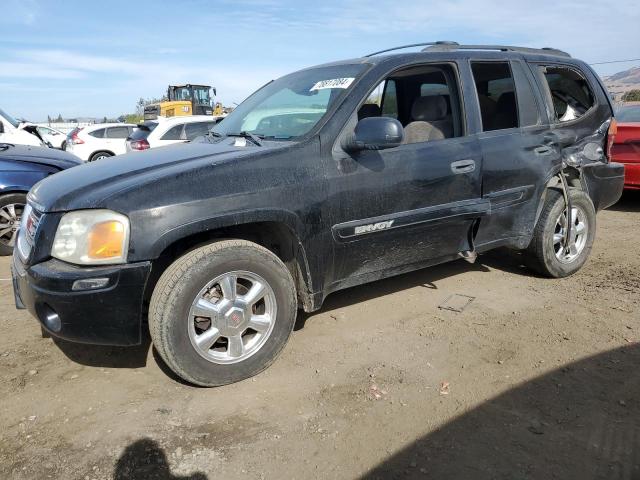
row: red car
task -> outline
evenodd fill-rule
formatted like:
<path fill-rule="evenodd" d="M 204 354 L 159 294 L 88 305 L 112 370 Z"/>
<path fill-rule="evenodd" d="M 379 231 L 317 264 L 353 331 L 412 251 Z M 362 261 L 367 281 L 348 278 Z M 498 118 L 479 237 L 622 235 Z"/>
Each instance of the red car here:
<path fill-rule="evenodd" d="M 628 105 L 622 107 L 616 112 L 615 117 L 617 121 L 617 130 L 611 152 L 613 161 L 625 164 L 625 189 L 629 189 L 640 190 L 640 105 Z"/>

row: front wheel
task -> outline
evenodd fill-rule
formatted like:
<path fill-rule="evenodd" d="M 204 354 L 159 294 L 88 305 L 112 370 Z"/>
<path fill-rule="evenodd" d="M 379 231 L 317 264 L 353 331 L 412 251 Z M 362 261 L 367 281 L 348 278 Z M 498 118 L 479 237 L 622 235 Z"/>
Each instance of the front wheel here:
<path fill-rule="evenodd" d="M 0 199 L 0 256 L 4 256 L 11 255 L 16 241 L 23 211 L 26 203 L 26 195 L 21 193 L 3 195 Z"/>
<path fill-rule="evenodd" d="M 177 259 L 161 276 L 152 295 L 149 313 L 149 327 L 154 346 L 169 368 L 186 381 L 203 386 L 218 386 L 242 380 L 257 374 L 272 363 L 285 345 L 294 326 L 297 310 L 296 291 L 290 272 L 280 259 L 268 250 L 256 244 L 241 240 L 227 240 L 215 242 L 194 250 Z"/>
<path fill-rule="evenodd" d="M 531 268 L 546 276 L 557 278 L 566 277 L 578 271 L 586 262 L 591 251 L 595 236 L 596 226 L 596 212 L 590 197 L 584 192 L 580 190 L 569 190 L 572 207 L 572 212 L 570 217 L 571 231 L 566 246 L 563 241 L 566 231 L 567 210 L 562 192 L 551 188 L 547 193 L 544 206 L 534 232 L 533 238 L 526 252 L 527 262 Z"/>

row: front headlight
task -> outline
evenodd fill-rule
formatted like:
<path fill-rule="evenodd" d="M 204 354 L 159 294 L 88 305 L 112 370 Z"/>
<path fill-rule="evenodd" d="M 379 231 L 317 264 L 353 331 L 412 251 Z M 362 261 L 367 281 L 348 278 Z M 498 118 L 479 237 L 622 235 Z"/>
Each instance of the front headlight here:
<path fill-rule="evenodd" d="M 61 219 L 55 235 L 51 255 L 56 258 L 70 263 L 86 265 L 115 264 L 126 262 L 129 239 L 129 219 L 123 215 L 109 210 L 80 210 L 67 213 Z"/>

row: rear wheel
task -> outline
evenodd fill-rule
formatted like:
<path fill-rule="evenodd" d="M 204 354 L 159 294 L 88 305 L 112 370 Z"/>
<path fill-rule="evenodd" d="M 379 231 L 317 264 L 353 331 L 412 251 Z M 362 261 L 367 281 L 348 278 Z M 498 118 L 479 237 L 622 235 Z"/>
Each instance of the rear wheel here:
<path fill-rule="evenodd" d="M 295 287 L 290 272 L 277 256 L 259 245 L 244 240 L 227 240 L 213 243 L 189 252 L 174 262 L 162 275 L 152 294 L 149 316 L 150 333 L 155 347 L 168 366 L 184 380 L 202 386 L 217 386 L 239 381 L 257 374 L 273 362 L 286 343 L 295 322 L 297 308 Z"/>
<path fill-rule="evenodd" d="M 26 194 L 17 193 L 15 194 L 10 194 L 0 197 L 0 256 L 6 256 L 12 254 L 21 220 L 22 213 L 26 203 Z"/>
<path fill-rule="evenodd" d="M 89 160 L 91 162 L 104 159 L 113 156 L 113 154 L 106 152 L 102 151 L 104 152 L 97 152 L 92 155 Z"/>
<path fill-rule="evenodd" d="M 563 242 L 565 235 L 567 215 L 567 210 L 562 193 L 551 188 L 547 193 L 543 209 L 535 229 L 533 238 L 526 252 L 526 256 L 529 266 L 546 276 L 559 278 L 571 275 L 579 270 L 585 263 L 589 257 L 595 236 L 596 224 L 596 213 L 592 201 L 586 193 L 580 190 L 569 190 L 572 207 L 572 213 L 570 217 L 571 229 L 567 245 Z"/>

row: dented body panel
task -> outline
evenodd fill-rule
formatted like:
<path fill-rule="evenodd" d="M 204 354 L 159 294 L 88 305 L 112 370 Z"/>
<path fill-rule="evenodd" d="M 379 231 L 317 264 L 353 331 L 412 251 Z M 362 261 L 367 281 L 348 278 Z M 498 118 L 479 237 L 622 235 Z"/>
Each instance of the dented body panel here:
<path fill-rule="evenodd" d="M 300 306 L 308 311 L 319 309 L 329 292 L 457 258 L 462 254 L 504 246 L 523 249 L 528 245 L 547 190 L 561 171 L 570 173 L 572 187 L 586 189 L 597 208 L 603 208 L 618 200 L 622 190 L 621 166 L 609 163 L 603 152 L 612 108 L 598 79 L 581 61 L 543 53 L 448 51 L 392 55 L 350 61 L 364 66 L 343 97 L 307 135 L 288 141 L 236 142 L 234 138 L 203 138 L 196 142 L 126 155 L 77 167 L 38 184 L 28 199 L 42 215 L 33 251 L 26 262 L 14 257 L 23 273 L 16 293 L 37 318 L 42 300 L 33 290 L 46 284 L 46 301 L 73 301 L 78 319 L 70 312 L 66 321 L 73 325 L 71 339 L 83 342 L 76 326 L 80 316 L 88 328 L 99 323 L 100 339 L 94 333 L 83 340 L 94 343 L 129 344 L 138 342 L 144 305 L 141 292 L 151 288 L 146 284 L 177 245 L 195 237 L 201 241 L 240 231 L 252 239 L 252 225 L 278 227 L 290 240 L 288 262 L 297 281 Z M 433 64 L 447 65 L 459 81 L 461 108 L 461 136 L 426 142 L 405 144 L 389 149 L 349 153 L 342 148 L 344 137 L 354 130 L 358 109 L 380 81 L 399 69 Z M 129 278 L 133 288 L 116 290 L 122 295 L 133 295 L 125 316 L 129 325 L 116 329 L 103 328 L 116 313 L 111 307 L 86 319 L 81 296 L 68 291 L 69 280 L 79 268 L 86 277 L 88 268 L 64 266 L 49 257 L 58 221 L 67 210 L 106 208 L 128 216 L 131 226 L 128 262 L 139 267 Z M 516 87 L 523 89 L 517 100 L 519 109 L 535 121 L 526 127 L 484 131 L 470 62 L 509 61 Z M 538 66 L 559 63 L 582 71 L 595 93 L 596 105 L 579 120 L 556 125 Z M 84 298 L 100 303 L 100 291 Z M 106 269 L 117 284 L 115 267 Z M 107 267 L 93 267 L 95 276 Z M 112 288 L 108 303 L 114 303 Z"/>

